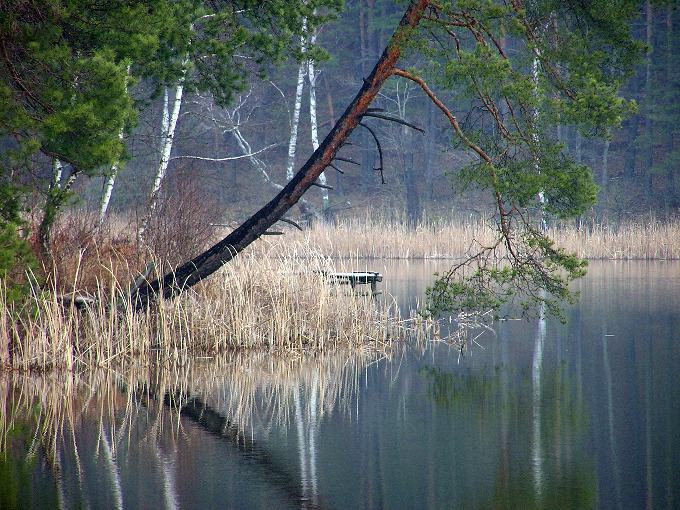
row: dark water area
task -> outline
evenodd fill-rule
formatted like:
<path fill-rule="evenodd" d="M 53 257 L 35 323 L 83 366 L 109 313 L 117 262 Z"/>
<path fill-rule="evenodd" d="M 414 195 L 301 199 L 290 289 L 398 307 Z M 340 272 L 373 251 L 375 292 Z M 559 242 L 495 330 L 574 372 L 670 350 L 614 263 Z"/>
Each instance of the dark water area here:
<path fill-rule="evenodd" d="M 396 350 L 391 356 L 354 358 L 346 354 L 280 365 L 264 358 L 251 361 L 240 358 L 217 366 L 207 361 L 181 374 L 80 376 L 75 382 L 64 376 L 40 379 L 0 378 L 0 408 L 4 414 L 0 436 L 7 448 L 0 460 L 0 508 L 234 508 L 405 509 L 566 508 L 680 508 L 680 264 L 667 262 L 592 263 L 588 277 L 577 284 L 582 296 L 578 305 L 566 309 L 566 325 L 555 319 L 499 322 L 462 352 L 444 342 Z M 434 271 L 446 265 L 420 262 L 377 263 L 358 268 L 382 271 L 385 276 L 384 287 L 406 314 L 421 299 Z M 36 437 L 35 426 L 62 412 L 60 431 Z M 58 403 L 63 393 L 78 394 L 73 409 L 60 409 Z M 179 417 L 167 400 L 183 388 Z"/>

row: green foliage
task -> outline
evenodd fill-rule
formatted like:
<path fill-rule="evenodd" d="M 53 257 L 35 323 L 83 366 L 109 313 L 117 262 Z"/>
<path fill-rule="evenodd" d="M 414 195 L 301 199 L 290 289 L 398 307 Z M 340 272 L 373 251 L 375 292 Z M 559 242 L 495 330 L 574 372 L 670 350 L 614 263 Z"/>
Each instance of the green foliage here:
<path fill-rule="evenodd" d="M 25 271 L 36 265 L 24 233 L 25 223 L 21 218 L 21 190 L 14 186 L 2 177 L 2 167 L 0 167 L 0 285 L 2 285 L 6 303 L 11 303 L 23 297 L 28 290 Z"/>
<path fill-rule="evenodd" d="M 45 2 L 10 0 L 0 5 L 1 58 L 0 63 L 0 137 L 12 138 L 14 142 L 4 161 L 16 174 L 30 162 L 38 165 L 57 160 L 70 167 L 71 174 L 99 175 L 124 159 L 124 143 L 120 133 L 134 125 L 138 105 L 132 99 L 135 84 L 143 80 L 157 91 L 182 81 L 187 92 L 201 91 L 210 93 L 218 104 L 227 105 L 234 91 L 242 89 L 251 75 L 264 73 L 269 65 L 299 54 L 299 38 L 330 19 L 341 6 L 341 0 L 273 0 L 265 2 L 246 0 L 207 2 L 200 0 L 53 0 Z M 49 230 L 60 208 L 69 196 L 69 191 L 35 179 L 36 173 L 32 171 L 31 179 L 46 197 L 44 216 L 39 237 L 42 244 L 49 238 Z M 3 241 L 10 244 L 17 223 L 3 223 Z M 313 51 L 316 59 L 321 57 L 321 52 Z M 23 258 L 10 256 L 15 263 Z"/>
<path fill-rule="evenodd" d="M 454 146 L 470 151 L 471 161 L 456 175 L 464 190 L 472 187 L 487 191 L 496 207 L 497 239 L 493 246 L 483 246 L 460 265 L 440 277 L 429 292 L 428 312 L 434 314 L 447 310 L 497 308 L 518 297 L 526 314 L 544 306 L 559 316 L 560 303 L 575 298 L 569 291 L 569 282 L 585 274 L 585 262 L 555 247 L 539 226 L 553 218 L 565 219 L 585 213 L 595 202 L 598 193 L 589 168 L 572 160 L 556 136 L 555 125 L 575 126 L 583 136 L 605 136 L 635 110 L 636 104 L 621 97 L 618 92 L 643 55 L 644 47 L 630 36 L 630 22 L 638 13 L 639 1 L 621 0 L 578 3 L 547 0 L 526 3 L 524 9 L 515 3 L 499 3 L 488 0 L 458 0 L 438 3 L 413 46 L 424 52 L 429 60 L 413 73 L 423 75 L 445 95 L 452 111 L 471 111 L 460 124 L 463 133 L 454 130 Z"/>
<path fill-rule="evenodd" d="M 0 19 L 5 58 L 0 66 L 0 135 L 12 135 L 21 143 L 36 144 L 43 153 L 71 164 L 80 171 L 93 171 L 119 160 L 124 152 L 119 134 L 122 127 L 133 125 L 135 113 L 128 89 L 139 80 L 146 79 L 160 87 L 184 80 L 187 92 L 197 90 L 210 92 L 219 104 L 228 104 L 233 92 L 242 88 L 251 72 L 263 73 L 269 65 L 296 53 L 305 17 L 309 31 L 330 19 L 341 6 L 340 0 L 293 1 L 275 0 L 264 2 L 249 0 L 210 2 L 198 0 L 121 0 L 103 1 L 67 0 L 36 3 L 19 0 L 4 2 Z"/>

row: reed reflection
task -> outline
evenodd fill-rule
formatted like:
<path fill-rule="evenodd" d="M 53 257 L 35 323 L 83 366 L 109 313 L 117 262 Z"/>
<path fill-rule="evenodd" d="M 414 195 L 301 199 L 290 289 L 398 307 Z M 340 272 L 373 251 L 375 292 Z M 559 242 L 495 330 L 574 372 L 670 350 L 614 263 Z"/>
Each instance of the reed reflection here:
<path fill-rule="evenodd" d="M 5 455 L 0 462 L 0 508 L 31 506 L 39 508 L 136 508 L 141 501 L 158 508 L 175 509 L 196 496 L 186 475 L 188 468 L 202 465 L 207 477 L 214 464 L 200 457 L 211 454 L 199 446 L 209 438 L 211 446 L 227 454 L 224 478 L 235 484 L 241 470 L 249 473 L 240 493 L 251 502 L 278 501 L 285 507 L 324 508 L 317 481 L 317 427 L 328 413 L 351 413 L 350 402 L 358 390 L 360 374 L 366 366 L 383 355 L 374 352 L 360 351 L 281 359 L 266 353 L 242 353 L 219 359 L 195 361 L 170 372 L 156 367 L 129 367 L 124 372 L 98 371 L 77 374 L 53 373 L 36 376 L 8 373 L 0 376 L 0 397 L 3 411 L 0 417 L 0 435 Z M 273 429 L 298 432 L 299 466 L 269 448 L 266 441 Z M 32 501 L 26 495 L 40 488 L 41 499 Z"/>

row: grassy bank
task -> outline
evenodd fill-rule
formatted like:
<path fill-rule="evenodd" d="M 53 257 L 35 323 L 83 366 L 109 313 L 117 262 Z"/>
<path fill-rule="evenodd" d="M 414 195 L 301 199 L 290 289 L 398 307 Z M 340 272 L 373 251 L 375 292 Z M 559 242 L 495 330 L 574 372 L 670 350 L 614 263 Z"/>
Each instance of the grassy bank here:
<path fill-rule="evenodd" d="M 125 285 L 132 277 L 119 281 L 112 276 L 109 281 L 100 281 L 95 292 L 97 302 L 83 311 L 62 304 L 55 289 L 69 286 L 59 282 L 53 283 L 53 290 L 34 293 L 21 310 L 8 306 L 0 289 L 0 338 L 10 339 L 0 345 L 0 366 L 21 370 L 76 369 L 82 367 L 107 367 L 129 362 L 159 362 L 169 364 L 182 364 L 190 357 L 213 355 L 235 350 L 265 349 L 269 351 L 301 352 L 306 351 L 323 352 L 340 348 L 361 348 L 386 349 L 392 341 L 408 333 L 396 307 L 387 300 L 375 300 L 368 295 L 326 282 L 319 272 L 335 272 L 338 263 L 307 250 L 302 258 L 300 251 L 283 256 L 264 256 L 260 253 L 243 254 L 207 281 L 174 300 L 161 302 L 158 307 L 145 313 L 126 311 L 110 313 L 126 293 Z M 80 288 L 76 280 L 72 288 Z"/>
<path fill-rule="evenodd" d="M 335 225 L 318 224 L 301 232 L 288 227 L 284 236 L 265 237 L 204 282 L 175 300 L 163 302 L 147 313 L 109 312 L 125 299 L 128 286 L 148 256 L 135 249 L 127 231 L 117 230 L 114 238 L 96 238 L 80 244 L 81 250 L 65 249 L 75 243 L 67 236 L 53 256 L 57 264 L 42 289 L 35 287 L 27 302 L 10 305 L 0 281 L 0 339 L 0 367 L 19 370 L 77 369 L 81 367 L 108 367 L 131 362 L 181 364 L 190 358 L 238 350 L 262 349 L 284 352 L 325 352 L 341 348 L 388 349 L 392 340 L 415 334 L 422 336 L 433 335 L 434 325 L 401 320 L 396 306 L 387 299 L 376 300 L 345 287 L 326 283 L 320 273 L 351 270 L 366 267 L 356 259 L 454 259 L 462 256 L 477 244 L 491 244 L 495 231 L 482 221 L 459 222 L 452 220 L 426 223 L 413 228 L 384 220 L 341 220 Z M 573 224 L 551 227 L 549 234 L 561 247 L 589 259 L 680 259 L 680 223 L 640 222 L 611 227 L 591 224 L 578 229 Z M 59 296 L 86 289 L 97 298 L 94 304 L 82 312 L 64 305 Z"/>
<path fill-rule="evenodd" d="M 312 246 L 325 255 L 333 257 L 355 258 L 420 259 L 453 259 L 461 257 L 477 244 L 490 245 L 496 233 L 489 224 L 479 220 L 446 220 L 422 224 L 413 228 L 403 224 L 380 220 L 366 219 L 340 220 L 336 225 L 318 224 L 303 232 L 289 231 L 286 239 L 273 241 L 277 243 L 294 241 Z M 578 228 L 572 223 L 550 226 L 548 234 L 558 245 L 587 259 L 633 260 L 649 260 L 654 259 L 675 260 L 680 259 L 680 222 L 639 221 L 624 223 L 616 226 L 596 224 L 585 224 Z"/>

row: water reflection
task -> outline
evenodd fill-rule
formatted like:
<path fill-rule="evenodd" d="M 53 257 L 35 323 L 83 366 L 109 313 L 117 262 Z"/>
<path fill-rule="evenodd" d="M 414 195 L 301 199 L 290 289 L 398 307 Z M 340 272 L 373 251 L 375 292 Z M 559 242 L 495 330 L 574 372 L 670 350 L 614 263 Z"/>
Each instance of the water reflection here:
<path fill-rule="evenodd" d="M 352 412 L 348 405 L 358 390 L 360 370 L 383 354 L 372 352 L 338 352 L 332 355 L 283 359 L 257 353 L 234 355 L 214 361 L 195 362 L 173 371 L 144 367 L 128 367 L 124 374 L 113 371 L 98 371 L 74 375 L 57 373 L 40 376 L 5 374 L 0 378 L 0 393 L 3 405 L 0 423 L 0 436 L 6 456 L 0 460 L 0 508 L 137 508 L 141 506 L 159 508 L 202 507 L 201 500 L 210 508 L 222 496 L 228 500 L 236 497 L 244 509 L 277 501 L 284 507 L 325 508 L 319 501 L 316 474 L 317 455 L 316 426 L 328 412 Z M 278 430 L 287 431 L 292 420 L 297 425 L 301 469 L 268 446 L 267 441 Z M 232 482 L 231 491 L 200 494 L 198 487 L 206 480 L 224 482 L 223 476 Z"/>
<path fill-rule="evenodd" d="M 673 508 L 680 498 L 676 473 L 680 460 L 680 405 L 680 349 L 679 334 L 680 264 L 592 264 L 589 277 L 581 283 L 581 304 L 569 310 L 566 326 L 545 316 L 533 322 L 511 321 L 495 324 L 496 334 L 487 334 L 463 352 L 443 342 L 417 348 L 396 348 L 388 358 L 378 353 L 358 352 L 284 359 L 266 354 L 246 353 L 213 360 L 198 360 L 171 371 L 157 367 L 129 367 L 120 371 L 25 376 L 9 373 L 0 375 L 0 441 L 6 454 L 0 457 L 0 508 L 411 508 Z M 393 293 L 400 304 L 418 299 L 436 266 L 412 263 L 373 268 L 385 273 L 386 294 Z"/>

